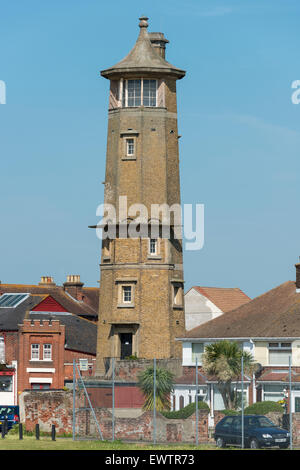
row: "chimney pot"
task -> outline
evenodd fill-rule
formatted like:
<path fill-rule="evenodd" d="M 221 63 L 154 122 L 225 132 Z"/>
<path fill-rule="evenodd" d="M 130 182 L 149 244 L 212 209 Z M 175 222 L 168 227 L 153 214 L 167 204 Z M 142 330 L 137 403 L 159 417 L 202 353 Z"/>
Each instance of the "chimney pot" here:
<path fill-rule="evenodd" d="M 55 286 L 56 284 L 54 282 L 53 277 L 49 276 L 42 276 L 39 285 L 43 286 L 47 285 L 48 286 Z"/>
<path fill-rule="evenodd" d="M 296 272 L 296 288 L 297 292 L 300 292 L 300 263 L 296 263 L 298 264 L 295 264 Z"/>

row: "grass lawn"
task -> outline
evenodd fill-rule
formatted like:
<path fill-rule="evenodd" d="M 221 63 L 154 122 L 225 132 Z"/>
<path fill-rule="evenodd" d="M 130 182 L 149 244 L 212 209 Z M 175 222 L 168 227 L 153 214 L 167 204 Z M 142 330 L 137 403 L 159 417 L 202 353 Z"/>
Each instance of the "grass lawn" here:
<path fill-rule="evenodd" d="M 57 437 L 56 441 L 52 441 L 50 437 L 42 437 L 38 440 L 33 436 L 24 436 L 23 440 L 19 440 L 17 435 L 11 435 L 7 434 L 3 440 L 0 436 L 0 450 L 56 450 L 54 451 L 63 450 L 132 450 L 184 450 L 188 451 L 199 450 L 215 450 L 216 446 L 213 444 L 205 444 L 197 446 L 185 444 L 179 445 L 154 445 L 138 443 L 134 444 L 117 441 L 113 443 L 108 441 L 98 441 L 94 440 L 88 441 L 74 441 L 70 438 L 61 438 Z"/>

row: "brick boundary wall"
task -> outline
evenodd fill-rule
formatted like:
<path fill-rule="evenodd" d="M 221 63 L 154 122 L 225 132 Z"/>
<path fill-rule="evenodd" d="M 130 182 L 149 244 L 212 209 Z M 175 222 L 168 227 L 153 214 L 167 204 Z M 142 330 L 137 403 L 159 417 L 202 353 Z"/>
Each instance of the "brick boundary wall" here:
<path fill-rule="evenodd" d="M 50 391 L 36 392 L 26 391 L 20 395 L 20 419 L 25 425 L 25 430 L 34 431 L 35 425 L 39 423 L 41 431 L 50 432 L 53 424 L 55 425 L 57 434 L 72 433 L 73 427 L 73 401 L 72 392 L 58 391 Z M 162 442 L 195 442 L 196 434 L 196 418 L 195 414 L 186 419 L 169 419 L 157 412 L 156 419 L 156 440 Z M 122 440 L 142 441 L 149 442 L 153 441 L 153 412 L 148 411 L 135 418 L 124 418 L 116 417 L 115 422 L 115 438 Z M 77 392 L 76 416 L 76 435 L 82 437 L 99 437 L 98 430 L 90 409 L 85 407 L 83 393 L 79 399 Z M 106 408 L 94 408 L 104 439 L 112 440 L 112 413 Z M 199 442 L 208 442 L 208 412 L 204 410 L 199 410 L 198 431 Z"/>
<path fill-rule="evenodd" d="M 71 391 L 49 391 L 37 392 L 25 391 L 20 396 L 20 419 L 25 425 L 25 430 L 34 431 L 35 425 L 39 423 L 41 431 L 50 432 L 53 424 L 55 425 L 57 434 L 72 433 L 73 427 L 73 397 Z M 196 425 L 196 418 L 195 414 L 185 419 L 169 419 L 157 412 L 156 419 L 156 438 L 158 442 L 178 442 L 195 443 Z M 153 441 L 153 412 L 146 412 L 135 418 L 127 418 L 115 417 L 115 438 L 122 440 L 140 441 L 149 442 Z M 99 437 L 98 431 L 90 409 L 85 407 L 83 393 L 76 392 L 76 435 L 80 437 Z M 94 408 L 104 439 L 111 440 L 112 436 L 112 413 L 106 408 Z M 208 424 L 208 413 L 204 410 L 199 410 L 199 421 L 198 434 L 199 442 L 208 442 L 212 440 L 212 435 L 209 431 Z M 293 445 L 300 446 L 300 413 L 293 413 Z M 283 416 L 279 413 L 271 413 L 267 415 L 275 424 L 288 430 L 288 415 Z M 224 417 L 223 413 L 215 411 L 215 425 Z"/>

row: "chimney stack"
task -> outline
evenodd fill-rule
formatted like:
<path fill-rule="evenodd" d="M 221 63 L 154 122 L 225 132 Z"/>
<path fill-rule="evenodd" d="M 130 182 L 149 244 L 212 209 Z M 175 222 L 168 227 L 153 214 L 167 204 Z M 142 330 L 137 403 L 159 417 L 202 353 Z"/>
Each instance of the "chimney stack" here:
<path fill-rule="evenodd" d="M 41 279 L 40 283 L 38 285 L 42 286 L 46 286 L 50 287 L 51 286 L 55 286 L 56 284 L 54 282 L 53 277 L 49 276 L 42 276 Z"/>
<path fill-rule="evenodd" d="M 296 264 L 295 263 L 296 271 L 296 291 L 300 293 L 300 262 Z"/>
<path fill-rule="evenodd" d="M 82 283 L 80 279 L 80 275 L 67 275 L 67 280 L 63 285 L 64 290 L 67 292 L 78 301 L 82 301 L 83 299 L 82 286 L 83 288 L 84 283 Z"/>
<path fill-rule="evenodd" d="M 165 54 L 166 44 L 170 42 L 165 38 L 163 33 L 157 32 L 149 32 L 148 34 L 152 45 L 155 49 L 158 54 L 165 59 Z"/>

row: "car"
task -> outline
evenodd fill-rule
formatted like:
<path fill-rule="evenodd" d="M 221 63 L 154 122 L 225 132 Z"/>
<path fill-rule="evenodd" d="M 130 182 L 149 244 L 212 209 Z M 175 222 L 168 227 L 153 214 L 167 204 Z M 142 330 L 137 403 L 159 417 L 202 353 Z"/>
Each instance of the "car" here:
<path fill-rule="evenodd" d="M 0 406 L 0 432 L 2 432 L 2 427 L 4 424 L 6 418 L 7 420 L 7 432 L 11 429 L 13 425 L 17 424 L 19 421 L 19 406 Z"/>
<path fill-rule="evenodd" d="M 272 447 L 276 446 L 283 449 L 289 447 L 290 439 L 290 433 L 284 429 L 277 426 L 268 418 L 262 415 L 246 415 L 244 418 L 244 447 L 249 447 L 253 449 Z M 227 445 L 240 446 L 242 445 L 242 417 L 235 415 L 227 415 L 217 423 L 215 428 L 214 437 L 217 447 L 221 448 Z"/>

